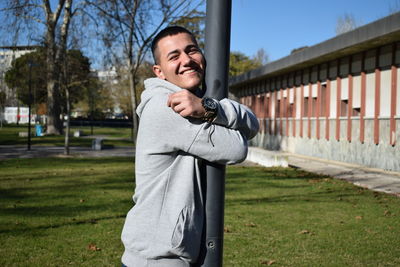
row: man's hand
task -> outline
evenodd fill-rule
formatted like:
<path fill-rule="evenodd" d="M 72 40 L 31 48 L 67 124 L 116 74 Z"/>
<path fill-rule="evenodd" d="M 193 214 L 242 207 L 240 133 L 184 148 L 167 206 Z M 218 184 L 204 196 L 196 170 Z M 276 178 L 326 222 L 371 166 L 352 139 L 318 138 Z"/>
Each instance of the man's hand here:
<path fill-rule="evenodd" d="M 177 113 L 183 117 L 187 117 L 202 118 L 206 112 L 201 102 L 201 98 L 198 97 L 189 91 L 185 89 L 181 90 L 181 91 L 171 94 L 168 99 L 167 104 L 170 107 Z"/>

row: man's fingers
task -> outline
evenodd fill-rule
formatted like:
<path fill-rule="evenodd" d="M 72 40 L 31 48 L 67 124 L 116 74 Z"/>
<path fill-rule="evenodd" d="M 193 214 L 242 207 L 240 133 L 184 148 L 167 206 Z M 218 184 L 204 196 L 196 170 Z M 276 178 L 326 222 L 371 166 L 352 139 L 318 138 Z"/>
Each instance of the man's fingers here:
<path fill-rule="evenodd" d="M 170 107 L 171 107 L 171 95 L 169 95 L 167 101 L 167 106 Z"/>
<path fill-rule="evenodd" d="M 187 96 L 178 94 L 173 94 L 169 96 L 167 103 L 168 106 L 172 107 L 177 105 L 181 103 L 191 101 Z"/>
<path fill-rule="evenodd" d="M 167 105 L 170 107 L 177 113 L 184 117 L 198 117 L 196 118 L 202 117 L 204 113 L 204 109 L 201 104 L 201 99 L 196 96 L 192 93 L 186 90 L 183 90 L 172 94 L 168 96 Z"/>
<path fill-rule="evenodd" d="M 180 113 L 181 111 L 185 109 L 185 106 L 182 104 L 178 104 L 176 105 L 171 107 L 176 113 Z"/>

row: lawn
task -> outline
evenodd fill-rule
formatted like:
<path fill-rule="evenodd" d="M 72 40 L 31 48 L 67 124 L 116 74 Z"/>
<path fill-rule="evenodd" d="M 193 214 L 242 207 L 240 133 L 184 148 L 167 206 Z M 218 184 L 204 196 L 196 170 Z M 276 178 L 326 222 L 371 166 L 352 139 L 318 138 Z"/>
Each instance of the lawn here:
<path fill-rule="evenodd" d="M 99 135 L 104 136 L 104 146 L 133 146 L 132 140 L 130 142 L 131 134 L 131 128 L 104 127 L 93 127 L 93 135 Z M 28 132 L 27 125 L 7 125 L 0 128 L 0 145 L 26 145 L 28 140 L 27 137 L 19 137 L 19 132 Z M 71 135 L 70 140 L 70 146 L 83 146 L 90 147 L 94 137 L 91 136 L 91 128 L 83 126 L 84 127 L 72 127 L 70 131 Z M 65 139 L 64 135 L 57 136 L 53 135 L 36 137 L 34 127 L 31 127 L 31 143 L 34 147 L 35 145 L 58 146 L 64 146 Z M 83 137 L 73 137 L 73 133 L 78 130 L 83 132 Z"/>
<path fill-rule="evenodd" d="M 400 266 L 400 198 L 359 188 L 345 182 L 289 168 L 236 167 L 227 167 L 225 222 L 224 267 L 281 266 Z M 120 266 L 120 258 L 123 248 L 120 242 L 120 234 L 126 213 L 132 205 L 131 198 L 134 187 L 132 158 L 53 158 L 49 159 L 13 159 L 0 161 L 0 266 Z"/>

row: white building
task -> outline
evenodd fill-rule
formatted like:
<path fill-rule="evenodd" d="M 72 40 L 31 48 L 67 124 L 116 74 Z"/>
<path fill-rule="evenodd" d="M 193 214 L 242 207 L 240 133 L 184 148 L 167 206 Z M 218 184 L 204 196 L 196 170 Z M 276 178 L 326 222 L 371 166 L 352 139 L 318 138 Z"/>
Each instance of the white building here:
<path fill-rule="evenodd" d="M 6 106 L 17 106 L 18 104 L 16 94 L 12 88 L 8 88 L 5 82 L 5 73 L 11 68 L 13 60 L 20 57 L 25 54 L 30 53 L 36 50 L 37 46 L 12 46 L 8 47 L 0 47 L 0 92 L 5 92 L 6 96 Z"/>
<path fill-rule="evenodd" d="M 95 71 L 99 80 L 103 83 L 106 88 L 110 90 L 112 96 L 116 96 L 116 87 L 119 83 L 120 78 L 117 71 L 115 67 L 113 67 L 108 70 L 101 70 Z M 115 105 L 113 109 L 110 113 L 117 114 L 122 112 L 122 111 L 117 101 L 114 101 Z"/>
<path fill-rule="evenodd" d="M 21 107 L 20 106 L 19 111 L 17 107 L 6 107 L 4 111 L 4 121 L 8 123 L 17 123 L 19 120 L 19 123 L 25 124 L 28 123 L 29 111 L 30 110 L 26 107 Z M 31 116 L 31 123 L 34 123 L 34 118 L 35 117 Z"/>

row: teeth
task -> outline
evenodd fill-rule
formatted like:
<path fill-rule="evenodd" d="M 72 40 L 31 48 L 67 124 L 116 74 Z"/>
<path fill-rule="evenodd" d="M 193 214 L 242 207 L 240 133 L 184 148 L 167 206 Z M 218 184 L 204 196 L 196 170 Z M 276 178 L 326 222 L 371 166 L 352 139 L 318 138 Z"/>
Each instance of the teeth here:
<path fill-rule="evenodd" d="M 192 69 L 190 70 L 185 71 L 182 73 L 186 74 L 195 72 L 196 71 Z"/>

